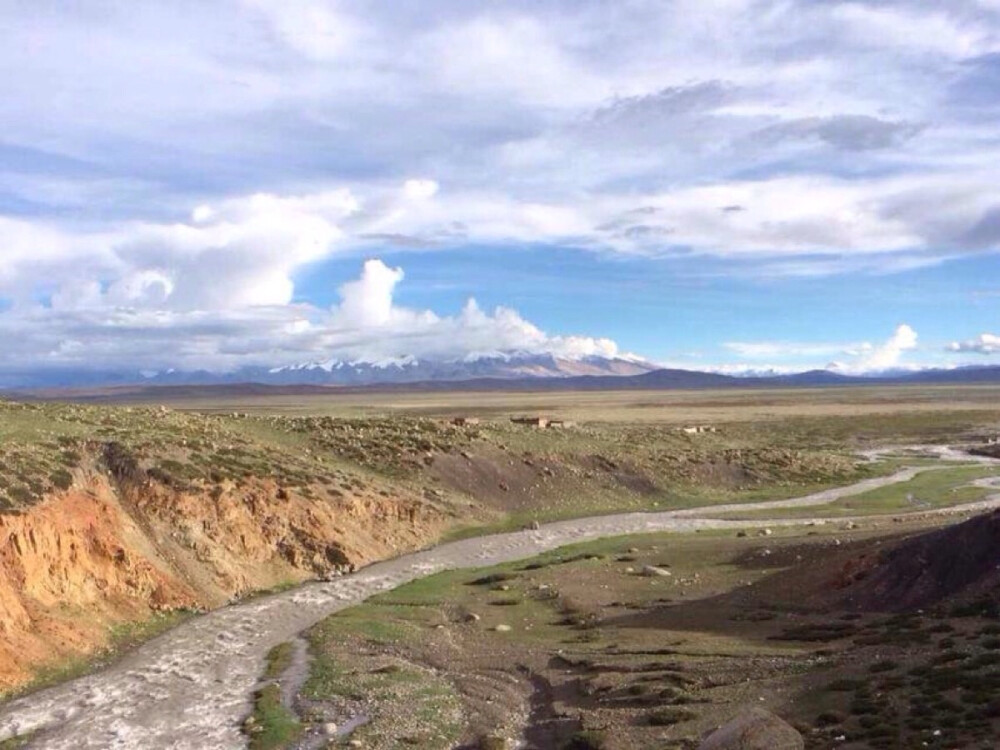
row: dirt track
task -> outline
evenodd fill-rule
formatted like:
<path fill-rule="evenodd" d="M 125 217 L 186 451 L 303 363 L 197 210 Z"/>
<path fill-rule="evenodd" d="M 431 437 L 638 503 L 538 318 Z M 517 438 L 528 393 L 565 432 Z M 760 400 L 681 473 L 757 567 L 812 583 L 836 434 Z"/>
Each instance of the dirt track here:
<path fill-rule="evenodd" d="M 813 519 L 740 521 L 700 518 L 698 513 L 778 509 L 822 505 L 852 494 L 911 479 L 920 469 L 904 469 L 895 474 L 795 499 L 657 513 L 631 513 L 552 523 L 538 529 L 454 542 L 378 564 L 330 582 L 317 583 L 255 601 L 221 609 L 188 622 L 142 646 L 102 672 L 48 689 L 0 706 L 0 740 L 37 731 L 28 748 L 135 748 L 145 750 L 165 748 L 243 748 L 246 742 L 238 727 L 250 708 L 249 700 L 269 648 L 288 640 L 331 613 L 353 605 L 378 592 L 445 569 L 486 566 L 530 556 L 573 542 L 631 533 L 807 524 Z M 939 511 L 952 513 L 1000 506 L 1000 493 L 986 501 Z"/>

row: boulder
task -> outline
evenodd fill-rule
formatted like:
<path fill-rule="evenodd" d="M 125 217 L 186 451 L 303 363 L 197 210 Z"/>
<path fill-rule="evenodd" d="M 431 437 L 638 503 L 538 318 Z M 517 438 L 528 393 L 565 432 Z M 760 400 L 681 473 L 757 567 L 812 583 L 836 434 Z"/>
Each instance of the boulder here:
<path fill-rule="evenodd" d="M 768 711 L 755 707 L 743 712 L 706 737 L 699 746 L 699 750 L 804 750 L 804 741 L 800 733 L 785 721 Z"/>
<path fill-rule="evenodd" d="M 642 575 L 649 577 L 671 577 L 672 573 L 664 568 L 652 565 L 644 565 L 641 570 Z"/>

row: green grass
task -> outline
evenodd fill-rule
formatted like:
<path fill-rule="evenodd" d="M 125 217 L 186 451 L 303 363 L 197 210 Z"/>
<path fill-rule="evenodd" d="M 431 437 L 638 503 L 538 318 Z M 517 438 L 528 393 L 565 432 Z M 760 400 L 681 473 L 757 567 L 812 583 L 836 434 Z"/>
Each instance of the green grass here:
<path fill-rule="evenodd" d="M 249 417 L 241 414 L 204 415 L 144 407 L 115 407 L 52 403 L 19 403 L 0 400 L 0 511 L 24 509 L 54 491 L 71 487 L 74 469 L 101 465 L 104 446 L 114 443 L 149 477 L 175 490 L 206 489 L 226 481 L 240 483 L 254 477 L 269 477 L 290 488 L 343 487 L 360 488 L 386 477 L 399 478 L 414 457 L 428 445 L 437 450 L 450 450 L 469 438 L 427 420 L 385 421 L 367 424 L 311 418 Z"/>
<path fill-rule="evenodd" d="M 32 736 L 36 733 L 32 732 L 28 734 L 16 736 L 4 740 L 0 740 L 0 750 L 18 750 L 26 746 L 31 741 Z"/>
<path fill-rule="evenodd" d="M 284 642 L 273 647 L 266 656 L 265 663 L 265 669 L 263 677 L 266 679 L 275 679 L 280 678 L 291 665 L 293 659 L 295 647 L 293 642 Z"/>
<path fill-rule="evenodd" d="M 845 507 L 886 512 L 915 508 L 906 498 L 911 494 L 916 501 L 934 508 L 980 500 L 988 494 L 991 490 L 968 486 L 972 480 L 1000 475 L 997 467 L 979 466 L 958 467 L 923 471 L 910 481 L 880 488 L 845 498 L 841 502 Z"/>
<path fill-rule="evenodd" d="M 758 511 L 736 512 L 726 514 L 726 518 L 789 518 L 879 515 L 898 513 L 916 512 L 965 504 L 982 500 L 997 490 L 970 486 L 971 481 L 985 477 L 1000 476 L 1000 472 L 996 467 L 967 465 L 924 470 L 911 480 L 844 497 L 827 505 Z"/>
<path fill-rule="evenodd" d="M 282 705 L 278 685 L 270 684 L 257 691 L 254 697 L 254 707 L 251 715 L 244 724 L 244 731 L 249 739 L 250 750 L 277 750 L 288 747 L 301 735 L 303 728 L 297 716 Z"/>

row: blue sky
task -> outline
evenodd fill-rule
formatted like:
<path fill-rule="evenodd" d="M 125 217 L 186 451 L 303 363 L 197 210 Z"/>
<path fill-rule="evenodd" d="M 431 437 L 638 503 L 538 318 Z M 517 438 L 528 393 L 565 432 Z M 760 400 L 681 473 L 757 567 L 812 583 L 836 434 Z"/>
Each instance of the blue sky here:
<path fill-rule="evenodd" d="M 638 355 L 666 365 L 731 371 L 831 367 L 848 372 L 1000 362 L 1000 0 L 677 1 L 346 2 L 330 0 L 221 0 L 137 3 L 14 1 L 0 11 L 0 370 L 234 368 L 332 359 L 383 361 L 407 357 L 450 359 L 519 351 L 568 357 Z"/>

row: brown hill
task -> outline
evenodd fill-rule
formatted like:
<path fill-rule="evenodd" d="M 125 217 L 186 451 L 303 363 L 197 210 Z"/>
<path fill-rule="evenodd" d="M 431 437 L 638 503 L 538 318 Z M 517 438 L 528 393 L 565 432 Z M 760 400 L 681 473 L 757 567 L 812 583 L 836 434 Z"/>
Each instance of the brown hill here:
<path fill-rule="evenodd" d="M 879 554 L 855 559 L 852 570 L 848 566 L 841 594 L 846 605 L 862 609 L 901 611 L 925 607 L 947 600 L 986 594 L 1000 596 L 1000 511 L 994 511 L 959 524 L 902 541 Z"/>

